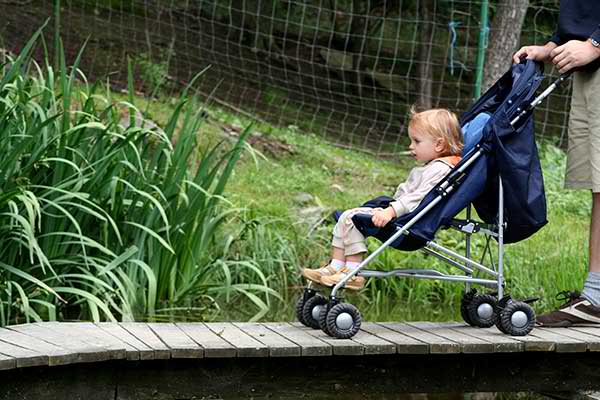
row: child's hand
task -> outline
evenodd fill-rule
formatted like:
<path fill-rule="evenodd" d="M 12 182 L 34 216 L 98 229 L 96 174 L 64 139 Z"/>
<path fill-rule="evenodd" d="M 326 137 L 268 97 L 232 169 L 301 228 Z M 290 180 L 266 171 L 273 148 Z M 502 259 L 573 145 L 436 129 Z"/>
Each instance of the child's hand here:
<path fill-rule="evenodd" d="M 377 227 L 383 227 L 392 219 L 396 217 L 394 209 L 391 207 L 384 209 L 375 209 L 375 210 L 372 216 L 372 220 L 373 224 Z"/>

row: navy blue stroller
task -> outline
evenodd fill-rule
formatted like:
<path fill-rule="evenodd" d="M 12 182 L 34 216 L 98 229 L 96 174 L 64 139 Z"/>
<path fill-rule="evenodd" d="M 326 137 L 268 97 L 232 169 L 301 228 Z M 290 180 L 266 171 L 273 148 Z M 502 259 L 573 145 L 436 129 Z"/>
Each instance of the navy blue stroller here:
<path fill-rule="evenodd" d="M 503 268 L 504 245 L 526 239 L 546 224 L 546 205 L 542 174 L 534 134 L 532 110 L 568 76 L 562 75 L 534 100 L 535 93 L 543 79 L 542 65 L 529 60 L 514 66 L 489 89 L 461 118 L 465 146 L 462 159 L 442 181 L 432 189 L 415 210 L 392 221 L 382 228 L 375 227 L 368 215 L 353 216 L 354 225 L 366 236 L 372 236 L 384 243 L 365 259 L 358 268 L 333 287 L 329 299 L 322 295 L 310 283 L 296 305 L 297 317 L 304 325 L 321 329 L 331 337 L 350 338 L 360 330 L 361 318 L 358 308 L 348 303 L 343 303 L 337 293 L 352 276 L 357 275 L 373 278 L 399 277 L 464 282 L 465 290 L 461 303 L 461 315 L 470 326 L 487 328 L 495 325 L 501 332 L 517 336 L 527 335 L 535 326 L 535 312 L 529 304 L 533 299 L 518 301 L 503 293 L 505 282 Z M 449 275 L 433 269 L 397 269 L 390 271 L 367 270 L 363 268 L 388 247 L 404 250 L 421 250 L 462 271 L 460 275 Z M 464 233 L 466 242 L 466 252 L 463 256 L 434 242 L 435 234 L 440 228 L 450 228 Z M 471 235 L 482 234 L 486 237 L 486 250 L 492 256 L 490 242 L 497 242 L 497 261 L 488 267 L 471 258 Z M 386 207 L 393 198 L 379 197 L 362 205 L 369 207 Z M 493 289 L 494 293 L 480 293 L 470 285 L 479 285 Z M 466 209 L 466 219 L 455 218 L 461 211 Z M 482 222 L 471 217 L 473 206 Z"/>

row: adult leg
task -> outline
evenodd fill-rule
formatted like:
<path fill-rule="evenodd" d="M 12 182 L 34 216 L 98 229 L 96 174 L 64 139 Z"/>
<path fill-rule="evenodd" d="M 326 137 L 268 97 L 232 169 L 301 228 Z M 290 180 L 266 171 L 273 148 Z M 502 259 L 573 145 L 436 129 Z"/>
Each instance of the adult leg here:
<path fill-rule="evenodd" d="M 573 84 L 573 93 L 569 126 L 569 144 L 565 187 L 579 189 L 592 189 L 592 214 L 590 224 L 589 249 L 589 273 L 584 285 L 584 289 L 581 295 L 571 291 L 568 297 L 568 302 L 555 311 L 540 316 L 536 319 L 540 325 L 550 327 L 565 327 L 584 324 L 596 324 L 600 327 L 600 149 L 600 101 L 597 94 L 600 89 L 600 71 L 593 73 L 575 72 Z"/>

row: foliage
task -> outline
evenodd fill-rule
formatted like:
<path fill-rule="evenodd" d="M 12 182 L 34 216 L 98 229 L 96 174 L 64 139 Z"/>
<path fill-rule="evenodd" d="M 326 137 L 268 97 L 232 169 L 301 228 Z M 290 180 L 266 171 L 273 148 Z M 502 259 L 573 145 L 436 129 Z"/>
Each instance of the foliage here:
<path fill-rule="evenodd" d="M 249 129 L 245 130 L 233 146 L 221 143 L 204 148 L 198 147 L 198 134 L 203 122 L 202 106 L 185 92 L 176 103 L 163 128 L 146 126 L 147 122 L 134 103 L 131 68 L 129 101 L 114 101 L 109 92 L 102 96 L 100 84 L 89 85 L 77 67 L 81 52 L 72 68 L 65 66 L 64 55 L 57 72 L 46 62 L 40 66 L 29 58 L 40 32 L 39 30 L 17 58 L 8 60 L 0 66 L 0 150 L 4 156 L 0 161 L 0 325 L 43 319 L 115 319 L 206 318 L 217 311 L 220 299 L 234 301 L 242 297 L 250 300 L 260 315 L 266 312 L 270 298 L 278 295 L 267 287 L 265 278 L 254 262 L 229 258 L 229 249 L 237 237 L 220 232 L 224 221 L 234 212 L 223 196 L 225 187 L 243 148 Z"/>

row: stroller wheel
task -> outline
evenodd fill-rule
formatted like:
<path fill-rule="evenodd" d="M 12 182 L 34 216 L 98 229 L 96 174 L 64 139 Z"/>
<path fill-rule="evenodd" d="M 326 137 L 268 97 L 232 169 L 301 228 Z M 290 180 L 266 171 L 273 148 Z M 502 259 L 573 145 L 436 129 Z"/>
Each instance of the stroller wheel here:
<path fill-rule="evenodd" d="M 484 328 L 494 326 L 498 317 L 497 312 L 497 301 L 494 296 L 487 294 L 483 294 L 479 295 L 475 295 L 468 306 L 468 314 L 473 326 Z"/>
<path fill-rule="evenodd" d="M 470 304 L 477 292 L 476 289 L 472 289 L 469 291 L 464 293 L 461 299 L 461 304 L 460 309 L 461 315 L 464 321 L 469 325 L 474 326 L 474 324 L 469 315 L 469 308 L 468 308 Z"/>
<path fill-rule="evenodd" d="M 534 327 L 536 318 L 533 308 L 528 304 L 520 301 L 516 301 L 508 304 L 500 314 L 500 323 L 502 327 L 501 331 L 502 331 L 513 336 L 526 336 Z"/>
<path fill-rule="evenodd" d="M 307 300 L 304 304 L 302 313 L 305 325 L 310 327 L 314 329 L 320 329 L 319 320 L 321 309 L 326 308 L 328 300 L 324 296 L 317 294 Z"/>
<path fill-rule="evenodd" d="M 329 336 L 333 336 L 332 333 L 331 334 L 327 325 L 327 315 L 328 311 L 332 308 L 332 306 L 329 302 L 322 307 L 321 307 L 318 320 L 320 329 Z"/>
<path fill-rule="evenodd" d="M 505 329 L 502 323 L 502 317 L 504 310 L 509 303 L 510 305 L 513 301 L 510 296 L 506 296 L 498 301 L 498 316 L 495 325 L 502 333 L 506 334 L 510 334 L 510 332 Z"/>
<path fill-rule="evenodd" d="M 303 309 L 306 302 L 315 295 L 316 292 L 313 290 L 308 288 L 306 289 L 305 289 L 300 298 L 297 300 L 296 305 L 296 316 L 299 322 L 306 326 L 309 326 L 307 322 L 305 320 L 303 314 Z"/>
<path fill-rule="evenodd" d="M 362 319 L 360 313 L 356 307 L 351 304 L 345 303 L 341 303 L 332 307 L 326 315 L 326 322 L 331 336 L 341 339 L 347 339 L 353 337 L 360 329 Z"/>

